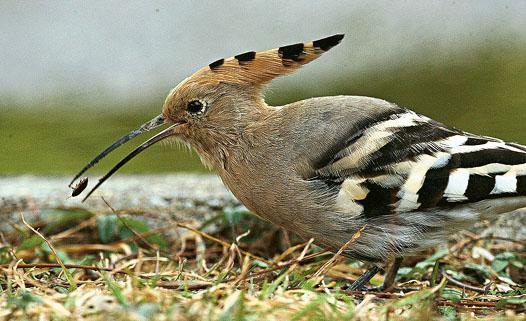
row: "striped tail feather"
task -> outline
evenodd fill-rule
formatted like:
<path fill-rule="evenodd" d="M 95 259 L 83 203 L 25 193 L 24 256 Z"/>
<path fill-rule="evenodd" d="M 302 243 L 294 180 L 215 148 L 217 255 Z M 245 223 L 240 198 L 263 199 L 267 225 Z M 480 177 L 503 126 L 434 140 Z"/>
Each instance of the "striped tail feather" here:
<path fill-rule="evenodd" d="M 421 185 L 415 193 L 415 203 L 410 204 L 411 210 L 448 206 L 456 204 L 472 204 L 478 208 L 482 217 L 493 216 L 515 210 L 526 206 L 526 151 L 513 145 L 491 138 L 475 137 L 467 135 L 455 135 L 453 140 L 457 140 L 458 146 L 451 147 L 430 156 L 439 159 L 441 154 L 447 156 L 448 161 L 438 165 L 437 161 L 425 171 L 421 172 Z M 404 188 L 408 185 L 403 185 L 399 195 L 406 199 Z M 409 176 L 417 173 L 412 169 L 408 172 Z M 458 144 L 458 137 L 462 143 Z"/>
<path fill-rule="evenodd" d="M 259 52 L 251 51 L 243 53 L 227 59 L 220 59 L 203 68 L 190 77 L 193 80 L 206 82 L 224 82 L 228 83 L 246 85 L 259 87 L 276 77 L 290 73 L 304 65 L 314 60 L 324 53 L 340 43 L 344 36 L 343 34 L 339 34 L 306 43 L 299 43 Z"/>
<path fill-rule="evenodd" d="M 470 137 L 462 145 L 451 149 L 451 155 L 450 165 L 452 169 L 449 174 L 449 179 L 444 192 L 444 198 L 450 201 L 465 201 L 474 202 L 486 199 L 513 196 L 526 195 L 526 151 L 522 148 L 516 148 L 521 145 L 510 144 L 492 139 Z"/>

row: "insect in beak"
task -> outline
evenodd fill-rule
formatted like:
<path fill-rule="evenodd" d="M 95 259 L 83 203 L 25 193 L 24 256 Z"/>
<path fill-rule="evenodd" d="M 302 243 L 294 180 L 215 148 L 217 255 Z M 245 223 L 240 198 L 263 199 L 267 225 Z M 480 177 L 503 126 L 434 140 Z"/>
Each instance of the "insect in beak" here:
<path fill-rule="evenodd" d="M 120 138 L 109 146 L 85 166 L 73 179 L 69 185 L 71 187 L 76 180 L 85 172 L 92 167 L 111 152 L 120 146 L 139 135 L 150 130 L 161 126 L 165 123 L 165 119 L 161 114 L 151 120 L 143 124 L 129 133 Z M 106 174 L 99 180 L 97 184 L 92 188 L 82 201 L 83 202 L 105 181 L 119 169 L 134 157 L 149 147 L 162 140 L 166 139 L 174 134 L 173 129 L 182 123 L 176 123 L 165 129 L 149 139 L 132 151 L 118 163 Z"/>
<path fill-rule="evenodd" d="M 87 187 L 88 183 L 88 179 L 87 177 L 83 177 L 76 186 L 72 187 L 73 190 L 72 193 L 71 197 L 75 197 L 77 196 Z"/>

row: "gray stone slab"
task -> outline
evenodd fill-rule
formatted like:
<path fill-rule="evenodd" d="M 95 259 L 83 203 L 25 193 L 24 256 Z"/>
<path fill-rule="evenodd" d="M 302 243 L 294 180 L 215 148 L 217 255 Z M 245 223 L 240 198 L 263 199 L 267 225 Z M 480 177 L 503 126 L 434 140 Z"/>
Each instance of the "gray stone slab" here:
<path fill-rule="evenodd" d="M 45 209 L 61 207 L 80 207 L 95 211 L 109 211 L 108 206 L 103 202 L 101 195 L 116 209 L 131 208 L 149 209 L 177 214 L 180 210 L 193 209 L 199 221 L 199 214 L 204 214 L 207 209 L 217 210 L 227 206 L 235 206 L 239 205 L 232 194 L 226 189 L 219 178 L 213 175 L 181 174 L 169 174 L 165 175 L 119 175 L 106 182 L 85 203 L 80 202 L 87 191 L 75 198 L 70 197 L 71 189 L 67 186 L 71 177 L 55 176 L 51 177 L 39 176 L 0 176 L 0 213 L 11 214 L 17 211 L 27 211 L 33 209 Z M 88 189 L 96 183 L 97 177 L 90 178 Z"/>
<path fill-rule="evenodd" d="M 146 175 L 124 175 L 120 174 L 108 181 L 85 203 L 81 203 L 82 195 L 76 198 L 70 198 L 71 191 L 67 186 L 71 177 L 17 176 L 0 176 L 0 214 L 14 214 L 18 211 L 31 212 L 31 209 L 44 209 L 60 207 L 82 207 L 94 211 L 109 211 L 108 206 L 102 201 L 101 195 L 115 208 L 120 209 L 137 208 L 150 210 L 174 216 L 180 219 L 192 219 L 200 221 L 205 220 L 225 207 L 239 206 L 240 204 L 224 186 L 219 178 L 214 175 L 180 174 Z M 489 234 L 518 239 L 524 239 L 526 235 L 526 209 L 501 216 L 487 228 L 484 223 L 473 231 L 484 235 Z M 88 189 L 97 181 L 97 177 L 92 177 Z"/>

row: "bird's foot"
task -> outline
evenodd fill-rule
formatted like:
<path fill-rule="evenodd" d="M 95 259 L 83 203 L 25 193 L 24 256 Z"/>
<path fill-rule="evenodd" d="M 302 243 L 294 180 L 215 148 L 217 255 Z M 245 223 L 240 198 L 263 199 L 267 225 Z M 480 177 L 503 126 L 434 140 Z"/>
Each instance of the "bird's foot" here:
<path fill-rule="evenodd" d="M 370 293 L 405 293 L 417 291 L 421 290 L 421 288 L 398 287 L 392 286 L 386 287 L 383 283 L 382 285 L 373 287 L 363 286 L 360 288 L 354 288 L 352 287 L 353 283 L 348 285 L 344 285 L 341 289 L 345 291 L 345 290 L 350 291 L 358 291 Z"/>
<path fill-rule="evenodd" d="M 402 262 L 403 258 L 400 257 L 395 259 L 393 263 L 384 278 L 384 282 L 380 286 L 368 288 L 366 285 L 381 269 L 377 266 L 373 266 L 370 268 L 351 284 L 345 287 L 346 290 L 356 291 L 377 292 L 390 292 L 399 290 L 394 288 L 397 272 Z"/>
<path fill-rule="evenodd" d="M 369 292 L 383 292 L 387 289 L 382 285 L 373 287 L 369 287 L 364 285 L 360 287 L 357 287 L 354 282 L 353 284 L 349 284 L 342 286 L 342 290 L 356 291 Z"/>
<path fill-rule="evenodd" d="M 351 284 L 346 287 L 347 290 L 355 291 L 359 291 L 365 288 L 366 287 L 365 285 L 369 282 L 371 278 L 375 275 L 381 270 L 380 268 L 376 266 L 372 266 L 356 280 Z"/>

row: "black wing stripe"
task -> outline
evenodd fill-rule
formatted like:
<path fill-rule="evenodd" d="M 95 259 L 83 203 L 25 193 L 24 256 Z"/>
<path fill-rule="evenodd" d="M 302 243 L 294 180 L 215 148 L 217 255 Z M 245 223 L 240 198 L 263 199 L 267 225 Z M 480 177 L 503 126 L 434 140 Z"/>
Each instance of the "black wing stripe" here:
<path fill-rule="evenodd" d="M 357 201 L 357 203 L 363 206 L 363 211 L 362 215 L 366 217 L 376 217 L 376 216 L 392 214 L 394 211 L 394 205 L 398 200 L 397 194 L 399 190 L 398 188 L 386 188 L 374 183 L 366 181 L 361 185 L 367 188 L 369 192 L 364 200 Z"/>
<path fill-rule="evenodd" d="M 489 142 L 504 142 L 500 140 L 495 138 L 490 137 L 478 136 L 474 136 L 470 134 L 466 134 L 466 135 L 468 138 L 464 145 L 472 146 L 477 145 L 483 145 Z"/>
<path fill-rule="evenodd" d="M 357 140 L 363 136 L 365 130 L 375 125 L 388 120 L 395 115 L 405 111 L 401 108 L 394 108 L 377 114 L 370 118 L 365 119 L 357 123 L 344 137 L 348 137 L 348 140 L 343 140 L 329 147 L 323 155 L 314 160 L 312 165 L 314 169 L 318 170 L 331 164 L 348 155 L 345 150 L 349 146 L 353 144 Z"/>
<path fill-rule="evenodd" d="M 470 175 L 469 177 L 468 186 L 464 194 L 470 201 L 479 201 L 488 198 L 491 192 L 495 186 L 495 175 L 487 175 L 489 176 L 481 175 Z"/>
<path fill-rule="evenodd" d="M 517 179 L 517 193 L 520 195 L 526 195 L 526 175 L 522 175 L 524 176 L 518 176 Z"/>
<path fill-rule="evenodd" d="M 453 154 L 453 158 L 459 159 L 459 168 L 465 168 L 480 167 L 492 163 L 498 163 L 506 165 L 518 165 L 526 163 L 526 153 L 510 150 L 503 148 L 495 148 L 491 149 L 484 149 L 477 151 L 472 152 L 464 153 Z"/>
<path fill-rule="evenodd" d="M 487 139 L 476 137 L 469 137 L 467 141 L 463 144 L 466 145 L 482 145 L 487 143 L 488 141 Z"/>
<path fill-rule="evenodd" d="M 420 208 L 426 208 L 433 207 L 440 202 L 441 199 L 443 198 L 444 192 L 448 184 L 449 178 L 449 174 L 451 169 L 448 167 L 442 167 L 444 168 L 431 169 L 427 172 L 422 186 L 418 192 L 418 203 L 421 203 Z"/>
<path fill-rule="evenodd" d="M 435 142 L 458 134 L 458 132 L 445 128 L 439 127 L 432 123 L 422 122 L 421 124 L 405 128 L 399 132 L 393 134 L 391 141 L 372 154 L 367 163 L 361 170 L 367 171 L 373 168 L 377 168 L 386 166 L 403 161 L 410 160 L 419 155 L 424 154 L 431 154 L 437 152 L 446 150 L 445 146 L 441 146 Z"/>

